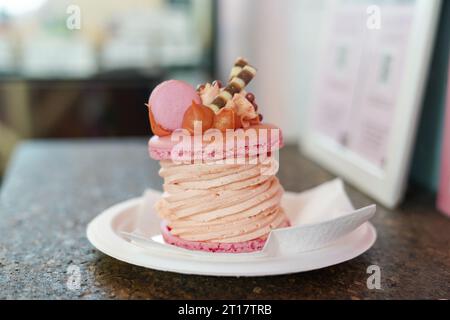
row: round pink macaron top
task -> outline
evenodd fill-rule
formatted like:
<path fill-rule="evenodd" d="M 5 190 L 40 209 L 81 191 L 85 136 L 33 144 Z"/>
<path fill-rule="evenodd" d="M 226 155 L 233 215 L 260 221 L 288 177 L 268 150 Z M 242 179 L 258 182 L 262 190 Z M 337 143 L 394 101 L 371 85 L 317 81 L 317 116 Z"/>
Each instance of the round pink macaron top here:
<path fill-rule="evenodd" d="M 151 106 L 151 110 L 156 121 L 160 125 L 165 129 L 170 130 L 174 130 L 182 127 L 182 123 L 185 112 L 194 101 L 200 105 L 201 100 L 195 89 L 189 84 L 183 81 L 177 80 L 168 80 L 158 85 L 153 91 L 150 96 L 148 104 Z"/>

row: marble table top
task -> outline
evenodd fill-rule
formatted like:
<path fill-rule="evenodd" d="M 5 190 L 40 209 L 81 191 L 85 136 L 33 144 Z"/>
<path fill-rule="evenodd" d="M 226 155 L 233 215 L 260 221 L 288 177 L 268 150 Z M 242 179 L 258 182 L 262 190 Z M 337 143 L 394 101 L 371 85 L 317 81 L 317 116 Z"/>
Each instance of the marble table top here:
<path fill-rule="evenodd" d="M 141 195 L 146 187 L 161 189 L 162 180 L 158 175 L 159 163 L 148 158 L 146 139 L 67 140 L 34 140 L 23 143 L 16 150 L 3 181 L 0 198 L 0 299 L 231 299 L 377 299 L 450 298 L 450 221 L 434 209 L 434 196 L 419 189 L 409 190 L 404 204 L 394 211 L 379 206 L 373 222 L 378 232 L 378 239 L 373 248 L 354 260 L 316 271 L 280 276 L 248 278 L 228 278 L 184 275 L 147 269 L 127 264 L 104 255 L 91 246 L 85 235 L 86 224 L 104 209 L 118 202 Z M 334 176 L 302 156 L 295 146 L 287 146 L 281 151 L 279 177 L 286 190 L 302 191 L 334 178 Z M 372 265 L 380 266 L 381 273 L 381 289 L 369 289 L 367 285 L 367 268 Z M 345 186 L 356 208 L 375 202 L 350 186 Z M 80 287 L 67 286 L 75 268 L 80 279 Z"/>

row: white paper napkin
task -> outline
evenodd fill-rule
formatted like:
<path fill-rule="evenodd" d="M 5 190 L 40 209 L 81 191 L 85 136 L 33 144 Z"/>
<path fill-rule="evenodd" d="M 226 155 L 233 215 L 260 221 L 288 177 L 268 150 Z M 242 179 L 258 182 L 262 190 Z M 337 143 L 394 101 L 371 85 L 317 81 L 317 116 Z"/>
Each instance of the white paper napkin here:
<path fill-rule="evenodd" d="M 325 247 L 347 234 L 355 230 L 375 214 L 376 206 L 372 205 L 355 210 L 346 194 L 341 180 L 336 179 L 304 192 L 298 193 L 286 192 L 282 200 L 282 205 L 292 225 L 291 227 L 273 230 L 270 234 L 265 246 L 262 251 L 253 253 L 232 254 L 226 253 L 212 253 L 188 250 L 165 244 L 160 233 L 160 219 L 153 208 L 154 203 L 163 195 L 160 191 L 148 190 L 143 195 L 141 204 L 138 210 L 134 231 L 130 234 L 121 234 L 141 247 L 167 254 L 186 255 L 198 258 L 214 256 L 216 259 L 225 258 L 241 259 L 250 257 L 289 255 Z"/>

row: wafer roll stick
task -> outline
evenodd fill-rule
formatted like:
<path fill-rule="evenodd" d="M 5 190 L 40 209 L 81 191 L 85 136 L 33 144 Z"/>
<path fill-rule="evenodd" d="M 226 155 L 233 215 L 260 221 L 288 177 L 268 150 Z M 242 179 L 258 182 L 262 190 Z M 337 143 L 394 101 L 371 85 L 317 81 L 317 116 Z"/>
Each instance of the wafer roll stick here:
<path fill-rule="evenodd" d="M 229 81 L 231 80 L 239 74 L 246 65 L 248 65 L 248 63 L 244 58 L 240 57 L 235 61 L 235 62 L 233 67 L 230 73 L 229 80 Z"/>
<path fill-rule="evenodd" d="M 235 93 L 239 93 L 243 90 L 254 77 L 256 74 L 256 69 L 251 66 L 247 64 L 242 68 L 237 75 L 232 78 L 227 85 L 219 94 L 213 101 L 209 106 L 212 109 L 217 112 L 226 105 L 229 100 L 231 100 Z"/>

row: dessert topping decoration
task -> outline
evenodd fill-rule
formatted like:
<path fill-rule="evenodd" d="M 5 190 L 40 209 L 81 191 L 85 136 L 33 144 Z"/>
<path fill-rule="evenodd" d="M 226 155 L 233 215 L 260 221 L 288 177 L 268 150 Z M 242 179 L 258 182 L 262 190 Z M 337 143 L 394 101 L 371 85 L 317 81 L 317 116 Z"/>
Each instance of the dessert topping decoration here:
<path fill-rule="evenodd" d="M 228 129 L 236 129 L 236 117 L 235 113 L 233 109 L 225 108 L 223 108 L 219 110 L 219 112 L 215 115 L 214 124 L 214 128 L 215 128 L 223 132 L 224 132 Z"/>
<path fill-rule="evenodd" d="M 149 110 L 149 118 L 152 131 L 155 135 L 160 136 L 160 137 L 170 135 L 172 131 L 166 129 L 157 123 L 155 119 L 152 111 L 149 105 L 147 105 Z"/>
<path fill-rule="evenodd" d="M 235 113 L 233 109 L 227 108 L 221 109 L 216 115 L 211 109 L 204 105 L 198 104 L 193 102 L 186 112 L 185 112 L 182 124 L 182 128 L 188 130 L 191 135 L 194 134 L 195 125 L 197 121 L 201 126 L 202 132 L 212 128 L 218 129 L 224 133 L 227 129 L 235 129 Z"/>
<path fill-rule="evenodd" d="M 221 81 L 219 80 L 214 80 L 212 84 L 214 86 L 216 85 L 220 88 L 224 87 L 223 86 Z"/>
<path fill-rule="evenodd" d="M 232 99 L 234 95 L 241 92 L 248 84 L 252 80 L 256 74 L 256 69 L 249 65 L 250 64 L 245 64 L 242 68 L 239 65 L 243 65 L 242 61 L 246 61 L 241 58 L 239 58 L 232 69 L 239 70 L 234 68 L 241 68 L 238 73 L 230 79 L 226 87 L 220 91 L 219 95 L 208 106 L 212 109 L 217 113 L 221 108 L 225 107 L 228 101 Z M 233 75 L 233 71 L 231 74 Z"/>
<path fill-rule="evenodd" d="M 201 124 L 203 132 L 209 129 L 213 126 L 215 119 L 215 113 L 209 108 L 201 104 L 197 104 L 194 100 L 191 105 L 187 110 L 184 115 L 182 124 L 182 128 L 186 129 L 192 134 L 194 134 L 195 123 L 198 122 Z"/>
<path fill-rule="evenodd" d="M 231 80 L 240 73 L 245 66 L 249 64 L 248 63 L 244 58 L 240 57 L 235 61 L 235 62 L 233 67 L 230 73 L 229 80 Z"/>
<path fill-rule="evenodd" d="M 232 99 L 228 101 L 225 107 L 221 110 L 225 109 L 229 109 L 233 110 L 236 116 L 235 124 L 236 128 L 242 128 L 240 127 L 246 128 L 253 124 L 259 123 L 258 113 L 256 112 L 254 107 L 252 103 L 247 100 L 244 92 L 239 94 L 235 94 Z"/>
<path fill-rule="evenodd" d="M 255 97 L 253 93 L 247 93 L 245 96 L 245 97 L 249 102 L 254 103 L 255 99 Z"/>
<path fill-rule="evenodd" d="M 184 114 L 193 101 L 198 104 L 201 104 L 201 98 L 193 87 L 189 84 L 183 81 L 175 80 L 169 80 L 158 85 L 153 91 L 148 101 L 149 115 L 152 129 L 156 135 L 167 135 L 176 129 L 181 128 Z"/>
<path fill-rule="evenodd" d="M 220 88 L 218 83 L 216 82 L 212 84 L 208 83 L 207 83 L 201 86 L 199 92 L 202 102 L 204 105 L 208 105 L 212 103 L 216 96 L 218 96 L 220 92 Z"/>
<path fill-rule="evenodd" d="M 247 128 L 252 125 L 259 124 L 263 117 L 257 112 L 258 106 L 255 101 L 255 94 L 247 93 L 244 89 L 256 74 L 256 70 L 244 58 L 238 58 L 233 66 L 228 83 L 224 88 L 220 80 L 216 80 L 211 83 L 201 84 L 195 89 L 186 82 L 175 80 L 166 81 L 158 85 L 153 91 L 147 104 L 150 122 L 153 133 L 159 136 L 168 136 L 176 129 L 185 128 L 193 135 L 196 122 L 201 122 L 202 132 L 214 127 L 224 132 L 228 129 Z"/>

